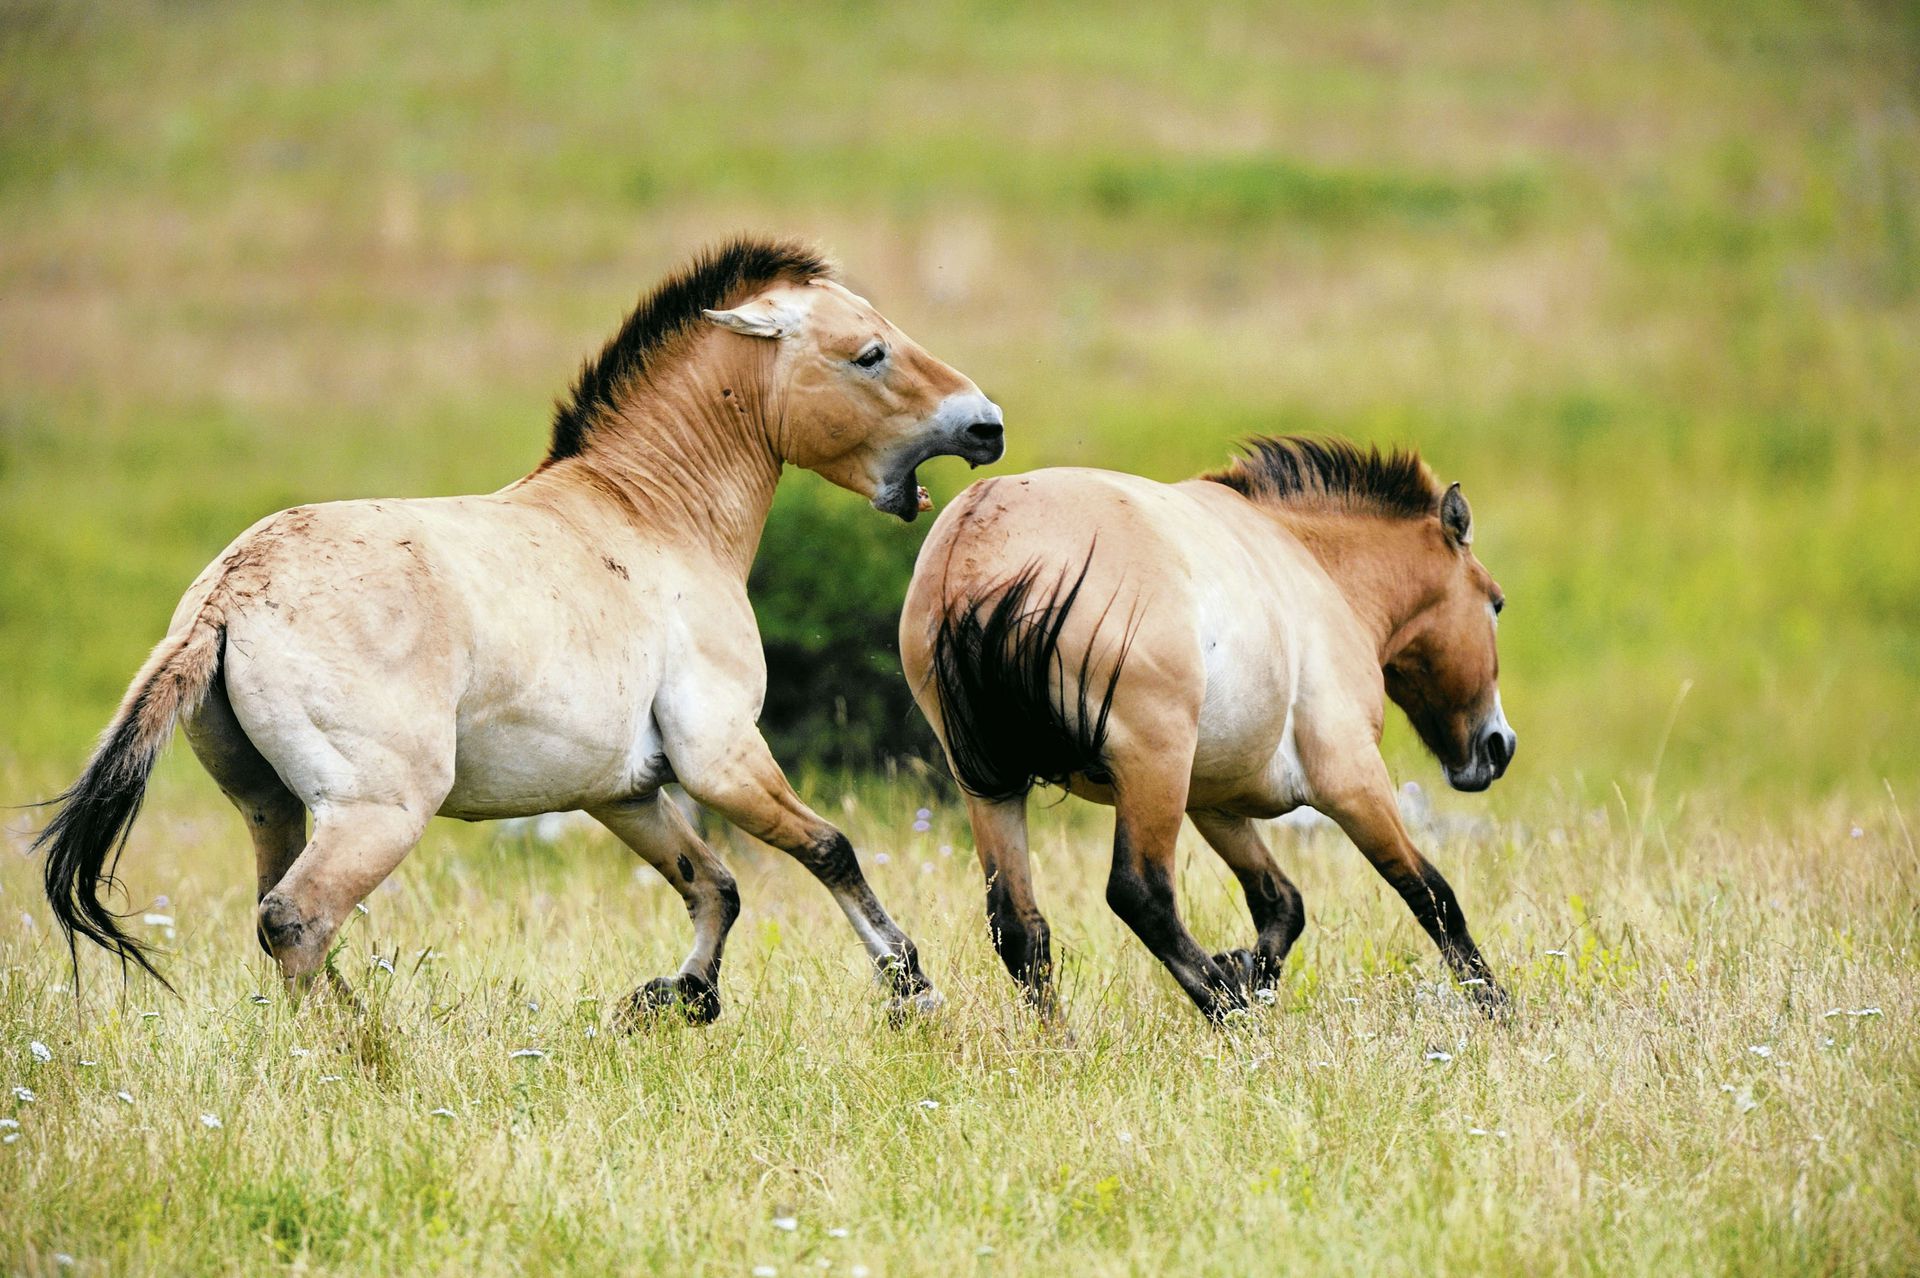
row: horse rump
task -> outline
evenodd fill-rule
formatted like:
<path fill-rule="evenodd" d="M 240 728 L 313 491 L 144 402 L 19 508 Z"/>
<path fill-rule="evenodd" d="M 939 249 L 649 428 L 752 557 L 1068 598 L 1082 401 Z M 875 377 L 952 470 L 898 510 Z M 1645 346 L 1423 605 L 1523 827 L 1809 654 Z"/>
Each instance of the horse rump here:
<path fill-rule="evenodd" d="M 1076 576 L 1063 570 L 1043 595 L 1041 565 L 1032 562 L 998 587 L 967 600 L 950 602 L 939 623 L 932 650 L 932 673 L 946 748 L 958 783 L 971 795 L 994 802 L 1022 798 L 1037 784 L 1065 785 L 1074 774 L 1106 781 L 1105 743 L 1112 700 L 1133 630 L 1131 619 L 1120 637 L 1104 686 L 1095 697 L 1093 642 L 1077 656 L 1077 671 L 1070 679 L 1068 655 L 1060 649 L 1062 631 L 1087 579 L 1093 553 L 1091 547 Z M 1110 600 L 1090 633 L 1097 635 L 1112 605 Z"/>

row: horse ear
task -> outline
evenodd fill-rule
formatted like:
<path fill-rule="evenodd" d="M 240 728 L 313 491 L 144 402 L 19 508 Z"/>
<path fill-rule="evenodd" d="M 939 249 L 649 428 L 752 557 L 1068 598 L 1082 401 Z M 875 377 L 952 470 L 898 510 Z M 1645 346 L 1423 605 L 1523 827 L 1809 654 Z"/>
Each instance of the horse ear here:
<path fill-rule="evenodd" d="M 1473 536 L 1471 509 L 1461 490 L 1460 484 L 1456 482 L 1451 485 L 1444 495 L 1440 507 L 1440 520 L 1448 539 L 1458 547 L 1471 546 Z"/>
<path fill-rule="evenodd" d="M 788 335 L 798 327 L 800 316 L 792 310 L 765 297 L 738 308 L 727 310 L 703 309 L 702 314 L 707 320 L 732 332 L 747 336 L 776 339 Z"/>

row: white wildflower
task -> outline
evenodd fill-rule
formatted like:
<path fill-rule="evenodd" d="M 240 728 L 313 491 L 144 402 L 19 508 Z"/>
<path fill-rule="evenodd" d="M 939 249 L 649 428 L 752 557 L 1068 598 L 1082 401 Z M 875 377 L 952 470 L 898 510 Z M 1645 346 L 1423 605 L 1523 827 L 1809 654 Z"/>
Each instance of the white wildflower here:
<path fill-rule="evenodd" d="M 1262 988 L 1255 991 L 1255 998 L 1264 1005 L 1273 1007 L 1277 1002 L 1277 992 L 1271 988 Z"/>
<path fill-rule="evenodd" d="M 1117 1135 L 1118 1142 L 1124 1145 L 1133 1143 L 1133 1135 L 1128 1131 L 1122 1130 Z"/>
<path fill-rule="evenodd" d="M 30 1053 L 37 1062 L 44 1063 L 50 1062 L 53 1058 L 52 1050 L 44 1043 L 36 1040 L 30 1042 L 29 1047 Z"/>
<path fill-rule="evenodd" d="M 861 1264 L 856 1264 L 851 1267 L 849 1271 L 851 1278 L 869 1278 L 870 1272 L 869 1268 L 865 1265 Z"/>
<path fill-rule="evenodd" d="M 918 1106 L 924 1110 L 937 1110 L 940 1106 L 940 1102 L 929 1098 L 918 1101 Z"/>
<path fill-rule="evenodd" d="M 161 927 L 172 927 L 176 924 L 174 917 L 168 914 L 148 912 L 142 915 L 142 923 L 148 926 Z"/>
<path fill-rule="evenodd" d="M 115 1093 L 116 1098 L 128 1105 L 133 1105 L 135 1100 L 131 1093 L 125 1090 L 120 1090 Z"/>
<path fill-rule="evenodd" d="M 157 1019 L 162 1015 L 157 1011 L 144 1011 L 139 1014 L 142 1021 L 148 1020 Z"/>
<path fill-rule="evenodd" d="M 21 1125 L 18 1119 L 10 1118 L 0 1118 L 0 1130 L 19 1130 Z"/>
<path fill-rule="evenodd" d="M 391 961 L 384 956 L 375 954 L 371 960 L 371 965 L 384 973 L 392 975 L 395 969 Z"/>
<path fill-rule="evenodd" d="M 330 1083 L 337 1082 L 342 1080 L 342 1076 L 335 1074 L 328 1074 L 319 1076 L 318 1081 L 322 1083 Z"/>
<path fill-rule="evenodd" d="M 1569 957 L 1568 952 L 1563 949 L 1548 949 L 1543 952 L 1548 956 L 1563 958 Z"/>
<path fill-rule="evenodd" d="M 76 1260 L 71 1254 L 63 1252 L 54 1252 L 52 1258 L 58 1268 L 70 1268 L 76 1264 Z"/>
<path fill-rule="evenodd" d="M 221 1119 L 210 1113 L 203 1113 L 199 1116 L 199 1120 L 203 1126 L 211 1130 L 220 1129 L 223 1125 Z"/>
<path fill-rule="evenodd" d="M 1342 1001 L 1352 1005 L 1360 1005 L 1361 999 L 1355 996 L 1344 996 Z"/>
<path fill-rule="evenodd" d="M 929 808 L 921 807 L 916 810 L 915 815 L 916 819 L 922 821 L 929 820 L 933 814 Z"/>
<path fill-rule="evenodd" d="M 920 833 L 930 832 L 931 827 L 930 822 L 922 819 L 914 821 L 912 828 L 915 832 Z"/>
<path fill-rule="evenodd" d="M 982 1245 L 976 1248 L 976 1256 L 983 1257 L 988 1257 L 994 1254 L 994 1248 L 989 1245 Z"/>
<path fill-rule="evenodd" d="M 455 1113 L 452 1109 L 445 1107 L 438 1107 L 428 1112 L 430 1116 L 452 1119 L 456 1117 Z"/>
<path fill-rule="evenodd" d="M 773 1265 L 755 1265 L 751 1272 L 754 1278 L 775 1278 L 778 1271 Z"/>
<path fill-rule="evenodd" d="M 839 1239 L 843 1239 L 850 1236 L 850 1231 L 844 1227 L 833 1227 L 826 1230 L 828 1237 Z"/>
<path fill-rule="evenodd" d="M 11 1090 L 14 1097 L 18 1102 L 25 1104 L 34 1103 L 37 1099 L 36 1094 L 30 1089 L 21 1085 L 14 1085 Z"/>
<path fill-rule="evenodd" d="M 1773 1049 L 1770 1045 L 1758 1044 L 1748 1046 L 1748 1051 L 1752 1054 L 1758 1057 L 1765 1058 L 1771 1057 L 1773 1053 Z"/>
<path fill-rule="evenodd" d="M 310 1049 L 298 1046 L 294 1046 L 289 1049 L 289 1056 L 297 1059 L 310 1057 L 311 1053 Z"/>
<path fill-rule="evenodd" d="M 364 916 L 370 913 L 367 906 L 363 902 L 355 904 L 355 909 L 357 913 Z"/>
<path fill-rule="evenodd" d="M 783 1215 L 772 1218 L 771 1223 L 775 1229 L 787 1232 L 797 1231 L 798 1222 L 796 1217 L 789 1215 Z"/>
<path fill-rule="evenodd" d="M 97 1066 L 97 1061 L 88 1059 L 81 1059 L 77 1061 L 78 1066 L 90 1068 Z"/>
<path fill-rule="evenodd" d="M 510 1052 L 510 1059 L 544 1059 L 546 1054 L 539 1048 L 526 1047 Z"/>
<path fill-rule="evenodd" d="M 11 1144 L 21 1140 L 21 1133 L 17 1132 L 7 1132 L 4 1136 L 0 1136 L 0 1144 Z"/>
<path fill-rule="evenodd" d="M 1863 828 L 1857 825 L 1853 825 L 1850 829 L 1850 837 L 1854 839 L 1859 839 L 1864 836 L 1864 832 Z"/>
<path fill-rule="evenodd" d="M 1444 1051 L 1436 1050 L 1426 1052 L 1425 1059 L 1430 1062 L 1436 1062 L 1445 1063 L 1450 1062 L 1453 1058 L 1452 1054 Z"/>

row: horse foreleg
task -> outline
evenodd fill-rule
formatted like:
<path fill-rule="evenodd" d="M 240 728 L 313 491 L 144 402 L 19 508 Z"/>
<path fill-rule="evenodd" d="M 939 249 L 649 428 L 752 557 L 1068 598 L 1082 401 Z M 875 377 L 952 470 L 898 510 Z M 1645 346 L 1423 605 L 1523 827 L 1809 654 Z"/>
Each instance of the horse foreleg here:
<path fill-rule="evenodd" d="M 1021 984 L 1030 1002 L 1050 1024 L 1060 1018 L 1054 987 L 1049 925 L 1037 907 L 1030 874 L 1025 797 L 996 803 L 967 796 L 967 805 L 978 857 L 986 880 L 986 909 L 994 945 L 1009 973 Z"/>
<path fill-rule="evenodd" d="M 881 906 L 864 877 L 847 836 L 806 806 L 795 794 L 757 731 L 721 754 L 691 762 L 673 758 L 675 773 L 690 795 L 749 834 L 793 856 L 827 888 L 848 919 L 897 1000 L 895 1010 L 931 1010 L 943 1000 L 922 972 L 916 947 Z"/>
<path fill-rule="evenodd" d="M 719 976 L 726 937 L 741 908 L 735 878 L 704 844 L 675 804 L 657 793 L 647 798 L 594 809 L 590 813 L 668 880 L 684 899 L 692 920 L 695 943 L 676 976 L 655 978 L 630 996 L 622 1012 L 629 1026 L 656 1012 L 675 1006 L 695 1023 L 709 1023 L 720 1015 Z"/>
<path fill-rule="evenodd" d="M 1304 927 L 1304 905 L 1301 893 L 1278 866 L 1252 820 L 1217 812 L 1202 811 L 1189 814 L 1197 830 L 1233 871 L 1243 888 L 1257 935 L 1254 947 L 1213 955 L 1215 962 L 1242 981 L 1250 991 L 1270 991 L 1277 984 L 1288 954 Z"/>
<path fill-rule="evenodd" d="M 1491 1013 L 1505 1007 L 1509 1002 L 1471 936 L 1460 903 L 1444 877 L 1416 848 L 1401 819 L 1383 763 L 1368 785 L 1327 803 L 1326 810 L 1385 880 L 1393 887 L 1437 946 L 1445 961 L 1483 1009 Z"/>

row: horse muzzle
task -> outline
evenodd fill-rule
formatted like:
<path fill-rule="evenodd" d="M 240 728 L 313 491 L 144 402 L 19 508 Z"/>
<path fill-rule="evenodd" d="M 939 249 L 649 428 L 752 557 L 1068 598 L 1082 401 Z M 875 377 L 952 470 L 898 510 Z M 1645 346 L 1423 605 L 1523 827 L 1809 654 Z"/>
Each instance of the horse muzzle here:
<path fill-rule="evenodd" d="M 911 523 L 920 511 L 932 508 L 931 500 L 917 482 L 917 467 L 925 461 L 938 456 L 959 456 L 975 467 L 998 461 L 1005 451 L 1003 410 L 977 391 L 949 395 L 928 419 L 922 432 L 897 457 L 871 500 L 874 508 Z"/>
<path fill-rule="evenodd" d="M 1460 768 L 1448 767 L 1446 773 L 1449 783 L 1454 789 L 1466 792 L 1481 792 L 1504 775 L 1517 751 L 1517 735 L 1508 723 L 1496 693 L 1493 712 L 1476 733 L 1468 762 Z"/>

